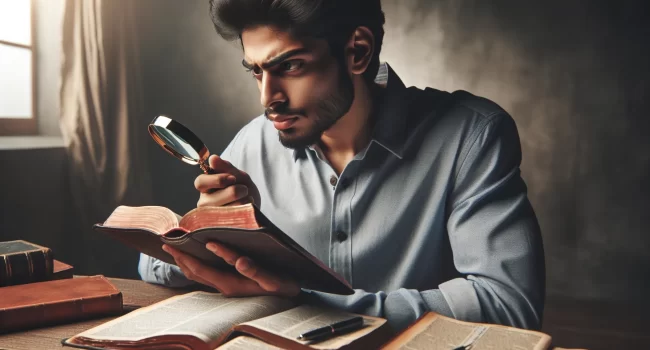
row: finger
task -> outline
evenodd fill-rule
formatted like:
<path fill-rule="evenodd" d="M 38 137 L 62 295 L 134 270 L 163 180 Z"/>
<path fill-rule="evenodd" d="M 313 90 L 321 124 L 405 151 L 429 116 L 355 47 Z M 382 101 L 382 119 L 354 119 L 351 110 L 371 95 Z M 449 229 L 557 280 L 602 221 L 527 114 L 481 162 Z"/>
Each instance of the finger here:
<path fill-rule="evenodd" d="M 211 251 L 216 255 L 220 257 L 229 264 L 235 266 L 238 271 L 243 275 L 258 283 L 259 286 L 266 291 L 276 294 L 289 295 L 297 294 L 299 291 L 297 284 L 286 280 L 276 275 L 269 273 L 265 270 L 257 267 L 251 259 L 242 256 L 236 251 L 223 244 L 216 242 L 210 242 L 206 244 L 206 248 Z"/>
<path fill-rule="evenodd" d="M 217 173 L 222 173 L 231 172 L 234 168 L 236 171 L 236 168 L 229 162 L 223 159 L 217 155 L 211 155 L 208 160 L 209 162 L 210 168 L 214 170 Z"/>
<path fill-rule="evenodd" d="M 221 173 L 210 175 L 204 174 L 200 175 L 195 179 L 194 184 L 195 188 L 202 193 L 208 193 L 209 190 L 214 189 L 220 189 L 225 188 L 232 185 L 236 183 L 236 177 L 231 174 L 227 173 Z"/>
<path fill-rule="evenodd" d="M 259 267 L 248 257 L 239 257 L 235 264 L 235 268 L 244 276 L 249 278 L 254 281 L 264 290 L 270 293 L 279 295 L 290 296 L 295 296 L 299 294 L 300 290 L 298 284 L 294 281 L 282 278 L 274 274 L 270 273 L 264 269 Z"/>
<path fill-rule="evenodd" d="M 223 189 L 218 190 L 212 193 L 201 193 L 199 200 L 197 203 L 197 207 L 208 206 L 223 206 L 241 199 L 248 196 L 248 188 L 243 185 L 233 185 L 227 187 Z"/>
<path fill-rule="evenodd" d="M 216 155 L 212 155 L 209 159 L 210 168 L 211 167 L 215 173 L 228 173 L 236 177 L 236 183 L 244 184 L 248 185 L 251 181 L 250 176 L 245 172 L 233 166 L 230 162 L 223 159 Z"/>
<path fill-rule="evenodd" d="M 229 264 L 234 266 L 237 260 L 240 256 L 240 254 L 226 246 L 226 245 L 215 242 L 210 242 L 206 244 L 206 248 L 212 252 L 216 255 L 220 257 Z"/>
<path fill-rule="evenodd" d="M 187 278 L 212 287 L 218 290 L 227 297 L 259 295 L 263 291 L 257 283 L 238 274 L 219 270 L 204 264 L 197 259 L 187 254 L 185 254 L 167 245 L 167 251 L 174 256 L 177 263 Z"/>
<path fill-rule="evenodd" d="M 176 263 L 177 267 L 178 265 L 185 274 L 185 269 L 184 258 L 188 255 L 173 247 L 166 244 L 163 244 L 162 248 L 163 250 L 171 255 Z M 188 277 L 187 274 L 186 277 Z"/>
<path fill-rule="evenodd" d="M 207 286 L 212 287 L 220 291 L 219 287 L 210 281 L 206 279 L 204 279 L 201 275 L 196 273 L 196 267 L 192 265 L 191 261 L 183 257 L 179 257 L 178 259 L 175 258 L 176 263 L 179 267 L 187 279 L 203 284 Z M 190 261 L 190 265 L 186 264 Z"/>
<path fill-rule="evenodd" d="M 248 196 L 245 198 L 243 198 L 234 202 L 232 202 L 226 205 L 229 206 L 242 205 L 250 203 L 254 204 L 255 202 L 253 197 L 252 196 Z"/>
<path fill-rule="evenodd" d="M 211 284 L 207 281 L 197 276 L 192 276 L 189 269 L 183 262 L 182 255 L 186 255 L 181 252 L 165 244 L 162 249 L 171 254 L 174 259 L 176 264 L 181 270 L 187 279 L 206 285 L 215 288 L 217 288 Z"/>
<path fill-rule="evenodd" d="M 185 276 L 188 280 L 191 280 L 204 285 L 210 287 L 214 288 L 220 292 L 222 291 L 217 288 L 217 287 L 208 281 L 201 278 L 201 277 L 194 275 L 191 274 L 191 270 L 181 261 L 177 261 L 176 263 L 179 267 Z"/>

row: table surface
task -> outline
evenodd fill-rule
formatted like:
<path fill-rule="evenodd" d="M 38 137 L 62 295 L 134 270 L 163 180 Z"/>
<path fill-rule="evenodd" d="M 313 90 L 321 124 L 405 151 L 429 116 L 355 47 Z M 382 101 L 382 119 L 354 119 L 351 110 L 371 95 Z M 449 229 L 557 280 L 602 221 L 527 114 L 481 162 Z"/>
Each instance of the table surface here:
<path fill-rule="evenodd" d="M 547 299 L 542 331 L 552 336 L 554 344 L 567 348 L 587 348 L 592 350 L 605 349 L 623 349 L 627 348 L 646 349 L 650 343 L 650 335 L 648 331 L 650 324 L 647 320 L 648 311 L 624 305 L 611 305 L 600 303 L 558 299 Z M 60 349 L 62 339 L 70 337 L 115 318 L 109 317 L 0 335 L 0 349 L 17 350 Z M 173 289 L 136 280 L 108 278 L 123 294 L 124 308 L 126 312 L 161 301 L 173 296 L 189 292 L 189 289 Z"/>

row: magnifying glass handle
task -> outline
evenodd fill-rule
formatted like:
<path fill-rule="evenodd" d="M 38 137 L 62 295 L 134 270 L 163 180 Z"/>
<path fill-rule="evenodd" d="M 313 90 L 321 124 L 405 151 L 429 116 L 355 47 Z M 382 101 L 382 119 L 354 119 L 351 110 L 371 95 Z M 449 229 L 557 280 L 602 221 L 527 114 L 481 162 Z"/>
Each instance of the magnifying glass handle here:
<path fill-rule="evenodd" d="M 199 162 L 199 165 L 205 174 L 216 174 L 216 173 L 209 165 L 207 161 L 203 162 Z M 209 189 L 207 193 L 213 193 L 218 189 Z"/>
<path fill-rule="evenodd" d="M 215 174 L 216 172 L 211 168 L 207 162 L 200 162 L 199 165 L 202 170 L 205 174 Z"/>

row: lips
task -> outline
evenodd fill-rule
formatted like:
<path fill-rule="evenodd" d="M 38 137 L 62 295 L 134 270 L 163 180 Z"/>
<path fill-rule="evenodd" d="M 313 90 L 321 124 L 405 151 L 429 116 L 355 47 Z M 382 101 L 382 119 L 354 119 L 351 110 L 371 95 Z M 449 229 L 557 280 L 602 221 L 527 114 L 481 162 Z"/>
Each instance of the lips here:
<path fill-rule="evenodd" d="M 292 116 L 277 116 L 270 119 L 272 120 L 274 127 L 278 130 L 285 130 L 293 126 L 293 125 L 298 119 L 298 117 Z"/>

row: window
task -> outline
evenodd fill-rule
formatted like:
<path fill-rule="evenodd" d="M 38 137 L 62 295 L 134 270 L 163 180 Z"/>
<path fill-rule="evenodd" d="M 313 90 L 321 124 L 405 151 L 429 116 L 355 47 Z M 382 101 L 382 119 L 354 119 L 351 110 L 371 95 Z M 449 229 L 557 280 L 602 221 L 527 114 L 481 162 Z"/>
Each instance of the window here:
<path fill-rule="evenodd" d="M 35 67 L 34 40 L 35 36 L 32 4 L 32 0 L 0 0 L 0 135 L 13 135 L 36 134 L 37 126 L 35 113 L 36 109 L 35 88 Z"/>

